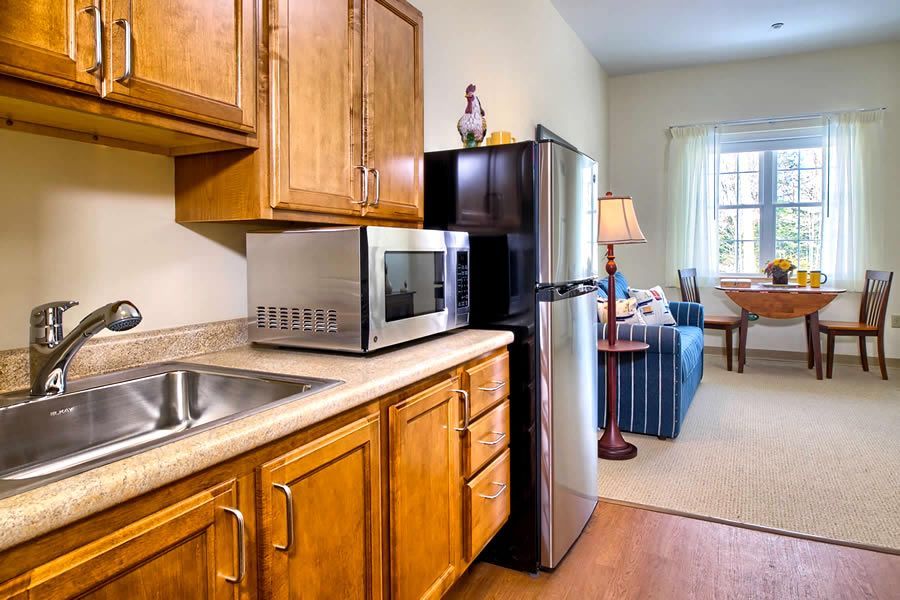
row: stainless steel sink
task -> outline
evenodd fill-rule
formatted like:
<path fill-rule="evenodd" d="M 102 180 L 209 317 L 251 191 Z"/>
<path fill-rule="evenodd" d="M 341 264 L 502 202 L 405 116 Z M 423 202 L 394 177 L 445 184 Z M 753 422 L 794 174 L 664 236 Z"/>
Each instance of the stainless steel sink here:
<path fill-rule="evenodd" d="M 30 398 L 26 392 L 0 395 L 0 498 L 14 494 L 85 471 L 282 403 L 311 395 L 342 383 L 336 380 L 268 375 L 251 371 L 176 363 L 168 363 L 123 371 L 73 382 L 65 394 L 44 398 Z"/>

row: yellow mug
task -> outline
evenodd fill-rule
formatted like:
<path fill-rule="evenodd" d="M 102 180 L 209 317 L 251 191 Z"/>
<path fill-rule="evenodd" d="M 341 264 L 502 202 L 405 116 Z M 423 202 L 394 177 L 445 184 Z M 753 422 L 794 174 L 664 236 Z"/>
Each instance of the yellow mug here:
<path fill-rule="evenodd" d="M 797 282 L 799 286 L 804 287 L 807 285 L 808 279 L 808 272 L 805 270 L 797 270 Z"/>
<path fill-rule="evenodd" d="M 509 144 L 512 140 L 511 133 L 507 131 L 493 131 L 490 136 L 488 145 L 492 145 Z"/>
<path fill-rule="evenodd" d="M 827 283 L 828 278 L 827 275 L 817 270 L 813 270 L 815 271 L 810 271 L 810 286 L 813 288 L 819 288 L 822 284 Z"/>

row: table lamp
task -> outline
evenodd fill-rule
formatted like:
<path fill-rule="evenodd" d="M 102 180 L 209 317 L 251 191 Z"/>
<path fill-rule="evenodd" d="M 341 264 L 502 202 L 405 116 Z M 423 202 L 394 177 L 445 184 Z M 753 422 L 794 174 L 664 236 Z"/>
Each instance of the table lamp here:
<path fill-rule="evenodd" d="M 617 373 L 618 353 L 643 351 L 649 348 L 648 344 L 628 340 L 619 342 L 617 338 L 615 276 L 617 269 L 614 252 L 614 244 L 647 243 L 639 226 L 631 197 L 625 196 L 614 196 L 610 191 L 604 197 L 599 198 L 597 244 L 607 246 L 607 259 L 606 270 L 608 274 L 607 301 L 607 339 L 598 341 L 598 351 L 606 352 L 606 400 L 607 410 L 606 427 L 602 436 L 598 443 L 598 456 L 605 459 L 620 460 L 633 458 L 637 453 L 637 448 L 623 439 L 617 420 Z"/>

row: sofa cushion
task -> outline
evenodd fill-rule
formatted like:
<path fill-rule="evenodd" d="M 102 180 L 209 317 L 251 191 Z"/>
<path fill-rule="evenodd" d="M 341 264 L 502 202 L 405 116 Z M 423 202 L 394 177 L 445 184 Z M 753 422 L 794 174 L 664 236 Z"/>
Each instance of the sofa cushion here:
<path fill-rule="evenodd" d="M 677 326 L 681 339 L 681 351 L 682 355 L 681 360 L 683 373 L 686 375 L 691 373 L 703 359 L 704 337 L 702 328 L 691 326 Z"/>
<path fill-rule="evenodd" d="M 631 297 L 637 300 L 639 311 L 647 324 L 652 325 L 676 325 L 677 321 L 671 313 L 664 291 L 660 286 L 656 286 L 647 290 L 635 289 L 631 289 L 630 292 Z"/>
<path fill-rule="evenodd" d="M 641 325 L 646 324 L 637 309 L 637 302 L 633 297 L 625 300 L 616 300 L 616 321 L 620 324 L 636 324 Z M 607 323 L 608 315 L 608 300 L 602 300 L 598 298 L 598 302 L 597 306 L 599 323 Z"/>
<path fill-rule="evenodd" d="M 617 271 L 615 275 L 616 298 L 620 300 L 630 298 L 628 281 L 622 273 Z M 602 291 L 604 297 L 608 297 L 608 277 L 603 277 L 599 282 L 599 287 Z"/>

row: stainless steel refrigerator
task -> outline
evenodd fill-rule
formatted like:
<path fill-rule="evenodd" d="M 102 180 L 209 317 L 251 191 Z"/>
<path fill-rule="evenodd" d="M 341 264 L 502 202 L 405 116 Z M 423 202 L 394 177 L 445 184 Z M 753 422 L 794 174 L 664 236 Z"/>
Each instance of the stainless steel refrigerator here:
<path fill-rule="evenodd" d="M 527 571 L 555 568 L 579 536 L 597 504 L 597 408 L 596 281 L 599 269 L 596 236 L 597 163 L 564 143 L 540 141 L 425 154 L 425 227 L 468 231 L 470 235 L 470 321 L 475 327 L 511 330 L 516 338 L 510 349 L 511 387 L 511 515 L 509 521 L 482 555 L 482 559 Z"/>

